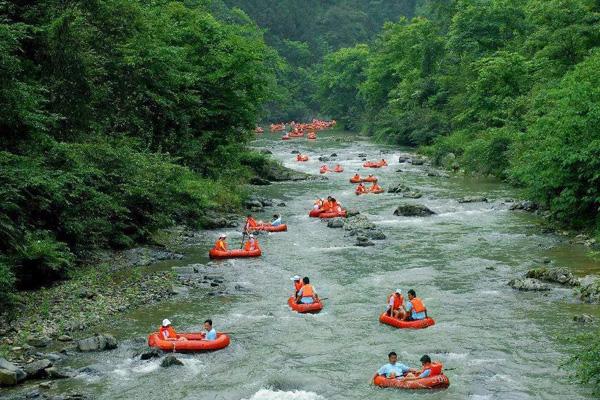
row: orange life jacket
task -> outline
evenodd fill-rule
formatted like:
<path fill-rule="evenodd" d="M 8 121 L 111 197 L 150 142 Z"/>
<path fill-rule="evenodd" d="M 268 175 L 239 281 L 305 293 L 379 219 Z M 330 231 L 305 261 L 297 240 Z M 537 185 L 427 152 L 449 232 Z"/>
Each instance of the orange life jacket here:
<path fill-rule="evenodd" d="M 379 185 L 375 184 L 371 186 L 370 190 L 373 191 L 380 191 L 381 189 L 381 187 Z"/>
<path fill-rule="evenodd" d="M 303 285 L 302 281 L 294 281 L 294 283 L 295 291 L 298 292 L 303 286 Z"/>
<path fill-rule="evenodd" d="M 364 185 L 361 184 L 357 186 L 356 191 L 361 193 L 366 191 L 366 189 Z"/>
<path fill-rule="evenodd" d="M 417 313 L 423 312 L 427 310 L 426 309 L 423 303 L 419 298 L 416 297 L 411 300 L 410 301 L 412 305 L 412 310 Z"/>
<path fill-rule="evenodd" d="M 362 178 L 360 176 L 359 174 L 355 174 L 353 178 L 354 180 L 358 180 Z"/>
<path fill-rule="evenodd" d="M 327 200 L 325 200 L 322 204 L 322 209 L 326 211 L 330 210 L 331 208 L 331 203 Z"/>
<path fill-rule="evenodd" d="M 224 240 L 218 240 L 215 245 L 215 248 L 216 250 L 227 251 L 227 245 Z"/>
<path fill-rule="evenodd" d="M 423 366 L 423 368 L 419 372 L 417 376 L 429 369 L 431 371 L 429 376 L 431 377 L 442 374 L 443 365 L 437 362 L 433 362 L 428 365 Z"/>
<path fill-rule="evenodd" d="M 388 305 L 391 297 L 394 297 L 393 310 L 396 310 L 400 308 L 404 302 L 403 296 L 402 295 L 398 296 L 396 296 L 396 293 L 394 293 L 389 296 L 388 297 Z"/>
<path fill-rule="evenodd" d="M 168 339 L 177 339 L 177 335 L 173 327 L 169 326 L 165 327 L 161 326 L 160 329 L 160 333 L 161 339 L 165 340 Z"/>
<path fill-rule="evenodd" d="M 248 251 L 260 249 L 259 248 L 258 242 L 255 238 L 254 240 L 254 249 L 252 249 L 252 244 L 250 240 L 245 243 L 245 251 Z"/>
<path fill-rule="evenodd" d="M 313 288 L 311 284 L 306 284 L 302 286 L 302 297 L 314 297 L 314 292 Z"/>
<path fill-rule="evenodd" d="M 255 219 L 250 217 L 248 217 L 246 222 L 246 226 L 252 228 L 253 228 L 257 226 L 257 223 Z"/>

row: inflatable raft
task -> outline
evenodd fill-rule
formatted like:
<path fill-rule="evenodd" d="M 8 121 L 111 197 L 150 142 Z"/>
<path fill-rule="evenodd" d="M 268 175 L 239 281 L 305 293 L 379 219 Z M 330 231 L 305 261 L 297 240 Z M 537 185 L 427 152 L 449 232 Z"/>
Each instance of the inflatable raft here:
<path fill-rule="evenodd" d="M 384 189 L 380 189 L 378 190 L 369 190 L 369 193 L 378 194 L 384 193 L 385 191 Z"/>
<path fill-rule="evenodd" d="M 372 177 L 367 177 L 362 179 L 362 182 L 367 182 L 371 183 L 379 181 L 378 180 L 378 178 L 374 176 L 370 176 Z"/>
<path fill-rule="evenodd" d="M 339 166 L 336 166 L 333 170 L 334 172 L 339 173 L 343 172 L 344 171 L 343 167 Z"/>
<path fill-rule="evenodd" d="M 277 226 L 267 225 L 269 224 L 265 224 L 263 225 L 259 225 L 255 226 L 257 227 L 249 228 L 250 231 L 257 231 L 276 232 L 282 232 L 287 231 L 287 226 L 286 224 L 282 224 Z"/>
<path fill-rule="evenodd" d="M 386 163 L 383 159 L 382 161 L 376 162 L 372 162 L 368 161 L 363 164 L 363 167 L 368 168 L 380 168 L 384 166 L 387 166 L 387 161 Z"/>
<path fill-rule="evenodd" d="M 377 376 L 373 379 L 373 383 L 379 387 L 392 388 L 416 390 L 417 389 L 444 389 L 449 387 L 450 383 L 448 378 L 443 374 L 442 374 L 420 379 L 411 380 L 393 379 L 389 379 L 382 376 Z"/>
<path fill-rule="evenodd" d="M 209 252 L 209 257 L 212 259 L 217 259 L 238 258 L 259 257 L 262 253 L 260 249 L 248 251 L 241 249 L 237 249 L 225 251 L 218 250 L 213 248 Z"/>
<path fill-rule="evenodd" d="M 290 140 L 290 136 L 286 134 L 287 135 L 282 136 L 281 139 L 282 140 Z"/>
<path fill-rule="evenodd" d="M 317 138 L 318 137 L 314 134 L 308 134 L 307 137 L 307 139 L 312 140 L 316 140 Z"/>
<path fill-rule="evenodd" d="M 347 217 L 347 211 L 345 210 L 340 211 L 342 212 L 323 212 L 319 213 L 318 217 L 324 219 L 335 218 L 339 217 L 343 217 L 343 218 Z"/>
<path fill-rule="evenodd" d="M 173 352 L 194 352 L 213 351 L 222 349 L 226 347 L 230 344 L 230 337 L 223 333 L 217 333 L 217 339 L 210 341 L 204 340 L 205 334 L 203 333 L 185 333 L 176 335 L 180 338 L 182 337 L 188 340 L 165 340 L 161 338 L 158 332 L 156 332 L 149 335 L 148 340 L 148 345 L 151 347 L 158 348 L 164 351 Z"/>
<path fill-rule="evenodd" d="M 299 155 L 296 157 L 296 161 L 301 162 L 305 162 L 309 160 L 309 159 L 308 155 Z"/>
<path fill-rule="evenodd" d="M 310 304 L 297 304 L 294 297 L 290 297 L 288 300 L 288 304 L 291 309 L 299 313 L 316 313 L 320 312 L 323 308 L 323 303 L 320 301 Z"/>
<path fill-rule="evenodd" d="M 321 166 L 320 169 L 320 174 L 324 174 L 329 171 L 329 168 L 326 166 Z"/>
<path fill-rule="evenodd" d="M 349 181 L 351 182 L 349 183 L 354 183 L 354 184 L 363 182 L 363 178 L 360 177 L 356 178 L 354 176 L 352 177 L 351 177 Z"/>
<path fill-rule="evenodd" d="M 435 321 L 432 318 L 428 317 L 422 320 L 405 321 L 389 316 L 384 312 L 380 315 L 379 320 L 381 323 L 389 325 L 399 329 L 423 329 L 435 325 Z"/>
<path fill-rule="evenodd" d="M 309 213 L 309 217 L 316 218 L 320 217 L 318 216 L 324 211 L 321 209 L 312 209 Z"/>

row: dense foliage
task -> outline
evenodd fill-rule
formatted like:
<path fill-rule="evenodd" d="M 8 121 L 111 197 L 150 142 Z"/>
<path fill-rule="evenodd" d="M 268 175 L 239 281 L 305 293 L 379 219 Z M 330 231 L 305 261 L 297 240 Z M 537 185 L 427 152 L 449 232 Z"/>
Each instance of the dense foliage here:
<path fill-rule="evenodd" d="M 589 0 L 424 0 L 417 3 L 417 17 L 386 24 L 381 34 L 367 47 L 341 49 L 327 56 L 320 79 L 322 107 L 343 121 L 360 121 L 361 128 L 379 139 L 405 145 L 420 146 L 439 163 L 477 173 L 497 175 L 527 188 L 532 198 L 547 206 L 557 220 L 579 227 L 600 226 L 599 132 L 598 117 L 600 110 L 599 82 L 600 8 L 597 2 Z M 339 87 L 340 80 L 348 85 Z"/>
<path fill-rule="evenodd" d="M 256 156 L 248 156 L 244 146 L 275 81 L 275 69 L 270 59 L 273 52 L 264 42 L 261 31 L 244 14 L 230 12 L 231 23 L 213 16 L 205 2 L 108 0 L 55 1 L 36 2 L 22 1 L 0 3 L 0 118 L 0 304 L 10 301 L 15 288 L 31 288 L 68 275 L 70 269 L 82 259 L 88 250 L 101 247 L 123 248 L 147 239 L 152 230 L 175 223 L 197 224 L 207 208 L 232 209 L 239 205 L 240 195 L 237 183 L 248 175 L 245 165 Z"/>

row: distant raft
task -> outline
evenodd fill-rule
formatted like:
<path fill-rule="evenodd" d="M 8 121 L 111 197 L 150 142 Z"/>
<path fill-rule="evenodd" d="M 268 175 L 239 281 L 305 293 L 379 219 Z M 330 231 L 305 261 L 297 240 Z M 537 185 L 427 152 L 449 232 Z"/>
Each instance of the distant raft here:
<path fill-rule="evenodd" d="M 165 340 L 161 338 L 159 333 L 155 332 L 148 336 L 148 345 L 154 348 L 158 348 L 164 351 L 173 352 L 199 352 L 220 350 L 226 347 L 230 344 L 230 337 L 223 333 L 217 333 L 217 338 L 214 340 L 205 340 L 205 333 L 185 333 L 176 335 L 179 338 L 184 338 L 188 340 Z"/>
<path fill-rule="evenodd" d="M 276 232 L 283 232 L 287 231 L 287 226 L 286 224 L 282 224 L 277 226 L 275 226 L 268 224 L 260 224 L 254 227 L 248 228 L 248 230 L 253 231 L 257 231 Z"/>
<path fill-rule="evenodd" d="M 216 259 L 239 258 L 258 257 L 262 255 L 261 249 L 251 250 L 247 251 L 243 249 L 238 249 L 223 251 L 212 248 L 209 252 L 209 257 L 212 259 Z"/>
<path fill-rule="evenodd" d="M 435 325 L 435 321 L 431 318 L 428 317 L 422 320 L 404 321 L 397 318 L 390 317 L 385 312 L 380 315 L 379 320 L 381 323 L 389 325 L 399 329 L 423 329 Z"/>
<path fill-rule="evenodd" d="M 323 305 L 322 301 L 316 301 L 311 304 L 296 304 L 296 300 L 293 296 L 288 299 L 288 304 L 291 309 L 299 313 L 319 313 L 323 309 Z"/>

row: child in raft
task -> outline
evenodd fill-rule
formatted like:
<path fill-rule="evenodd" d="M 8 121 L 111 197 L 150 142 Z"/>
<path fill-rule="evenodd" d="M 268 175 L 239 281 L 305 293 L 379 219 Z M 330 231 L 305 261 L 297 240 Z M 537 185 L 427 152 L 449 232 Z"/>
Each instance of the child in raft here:
<path fill-rule="evenodd" d="M 246 243 L 244 249 L 246 250 L 244 251 L 249 251 L 260 250 L 259 245 L 257 240 L 253 234 L 251 234 L 249 235 L 249 239 Z"/>
<path fill-rule="evenodd" d="M 159 333 L 162 340 L 175 341 L 180 341 L 187 340 L 186 338 L 182 337 L 178 337 L 177 333 L 176 332 L 172 326 L 170 320 L 166 319 L 165 318 L 162 322 L 162 326 L 160 328 Z"/>
<path fill-rule="evenodd" d="M 422 379 L 430 376 L 432 372 L 431 367 L 432 369 L 432 362 L 430 356 L 425 355 L 420 358 L 422 365 L 422 369 L 419 371 L 407 373 L 403 380 L 411 380 Z"/>
<path fill-rule="evenodd" d="M 314 288 L 310 283 L 309 277 L 304 277 L 302 287 L 298 291 L 296 298 L 296 304 L 312 304 L 316 301 L 319 302 L 319 298 Z"/>

